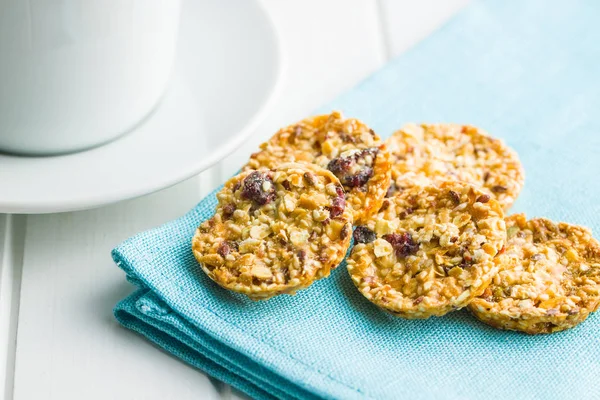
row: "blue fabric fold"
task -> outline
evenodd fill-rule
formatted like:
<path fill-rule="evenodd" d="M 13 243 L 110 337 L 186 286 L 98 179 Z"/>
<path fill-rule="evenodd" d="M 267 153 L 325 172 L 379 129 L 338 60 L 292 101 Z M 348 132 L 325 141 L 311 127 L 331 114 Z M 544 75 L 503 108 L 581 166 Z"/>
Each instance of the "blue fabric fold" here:
<path fill-rule="evenodd" d="M 539 337 L 495 330 L 478 322 L 464 310 L 423 321 L 407 321 L 389 316 L 365 300 L 352 285 L 343 263 L 327 278 L 292 296 L 282 296 L 260 303 L 220 288 L 204 275 L 191 253 L 190 241 L 196 227 L 213 214 L 216 200 L 213 192 L 182 218 L 130 238 L 113 250 L 113 259 L 139 289 L 116 306 L 115 315 L 119 322 L 186 362 L 256 398 L 419 399 L 525 399 L 600 398 L 600 318 L 596 314 L 573 330 Z M 319 111 L 342 110 L 346 115 L 361 118 L 385 138 L 406 122 L 467 122 L 484 128 L 517 149 L 527 172 L 526 186 L 512 211 L 585 225 L 600 230 L 600 188 L 597 182 L 600 171 L 600 33 L 600 1 L 529 0 L 521 1 L 489 0 L 474 2 L 433 35 Z"/>

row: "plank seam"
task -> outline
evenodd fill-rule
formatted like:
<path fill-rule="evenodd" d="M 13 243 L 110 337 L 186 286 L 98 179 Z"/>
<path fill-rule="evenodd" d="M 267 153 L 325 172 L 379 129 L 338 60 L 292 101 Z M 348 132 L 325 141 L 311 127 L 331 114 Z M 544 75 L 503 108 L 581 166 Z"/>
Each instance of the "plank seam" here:
<path fill-rule="evenodd" d="M 391 44 L 390 31 L 387 25 L 387 20 L 385 17 L 385 7 L 383 3 L 384 0 L 376 0 L 376 15 L 377 15 L 380 40 L 382 50 L 385 61 L 389 61 L 391 57 Z"/>
<path fill-rule="evenodd" d="M 12 399 L 14 392 L 14 381 L 17 339 L 19 306 L 25 233 L 25 216 L 5 215 L 4 238 L 2 245 L 3 251 L 0 267 L 0 338 L 0 349 L 2 364 L 0 368 L 0 376 L 3 380 L 0 384 L 0 392 L 6 400 Z"/>

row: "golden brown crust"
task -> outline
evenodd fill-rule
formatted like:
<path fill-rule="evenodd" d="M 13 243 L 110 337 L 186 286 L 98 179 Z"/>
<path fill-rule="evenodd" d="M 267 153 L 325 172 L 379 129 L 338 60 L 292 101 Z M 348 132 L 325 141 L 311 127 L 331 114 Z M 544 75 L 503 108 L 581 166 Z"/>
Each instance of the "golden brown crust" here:
<path fill-rule="evenodd" d="M 343 190 L 338 179 L 330 172 L 315 165 L 288 163 L 271 170 L 245 171 L 226 182 L 224 188 L 217 194 L 218 202 L 215 215 L 200 225 L 192 241 L 193 252 L 205 273 L 214 281 L 224 288 L 245 294 L 254 300 L 265 299 L 283 293 L 293 294 L 296 290 L 309 286 L 313 281 L 327 276 L 342 260 L 350 244 L 352 225 L 352 214 L 349 208 L 345 207 Z"/>
<path fill-rule="evenodd" d="M 586 228 L 565 223 L 555 223 L 545 218 L 535 218 L 528 221 L 523 213 L 506 217 L 508 237 L 505 252 L 497 258 L 497 262 L 502 270 L 494 279 L 483 295 L 472 302 L 468 307 L 476 317 L 486 323 L 497 328 L 521 331 L 531 334 L 555 332 L 570 328 L 585 320 L 589 314 L 597 309 L 600 302 L 600 244 L 592 236 L 590 231 Z"/>
<path fill-rule="evenodd" d="M 267 142 L 263 143 L 259 152 L 253 154 L 244 170 L 275 167 L 284 162 L 300 162 L 313 163 L 330 170 L 339 178 L 346 192 L 348 205 L 352 208 L 355 222 L 364 220 L 377 211 L 381 205 L 390 183 L 390 168 L 389 153 L 379 137 L 368 126 L 356 119 L 345 119 L 338 111 L 330 114 L 308 118 L 280 130 Z"/>
<path fill-rule="evenodd" d="M 503 246 L 506 236 L 502 209 L 498 203 L 480 190 L 461 182 L 447 182 L 436 186 L 414 187 L 385 200 L 381 210 L 362 226 L 357 227 L 354 233 L 355 245 L 348 260 L 348 270 L 355 285 L 366 298 L 384 309 L 404 318 L 427 318 L 432 315 L 441 316 L 455 309 L 463 307 L 484 291 L 497 271 L 493 258 Z"/>
<path fill-rule="evenodd" d="M 492 138 L 484 131 L 473 126 L 454 124 L 408 124 L 391 136 L 386 142 L 391 155 L 393 187 L 403 188 L 419 185 L 424 185 L 449 180 L 458 180 L 482 187 L 484 191 L 492 196 L 500 203 L 504 210 L 508 210 L 516 199 L 524 184 L 524 171 L 516 153 L 500 140 Z"/>

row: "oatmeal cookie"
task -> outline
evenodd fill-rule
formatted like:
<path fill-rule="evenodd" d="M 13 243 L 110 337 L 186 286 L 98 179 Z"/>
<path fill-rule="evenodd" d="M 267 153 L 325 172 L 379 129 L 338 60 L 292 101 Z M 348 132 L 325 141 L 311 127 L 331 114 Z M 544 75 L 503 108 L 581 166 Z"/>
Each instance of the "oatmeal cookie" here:
<path fill-rule="evenodd" d="M 506 218 L 508 236 L 505 252 L 497 258 L 501 271 L 493 280 L 491 285 L 469 305 L 469 309 L 478 319 L 496 328 L 521 331 L 531 334 L 555 332 L 570 328 L 585 320 L 589 314 L 598 308 L 600 301 L 600 244 L 592 236 L 590 231 L 586 228 L 565 223 L 555 223 L 547 219 L 541 218 L 527 220 L 524 214 L 518 214 Z"/>
<path fill-rule="evenodd" d="M 226 182 L 224 187 L 217 195 L 218 202 L 215 215 L 200 225 L 192 241 L 193 252 L 205 273 L 214 281 L 224 288 L 245 294 L 254 300 L 265 299 L 283 293 L 293 294 L 297 290 L 309 286 L 313 281 L 327 276 L 342 260 L 350 244 L 352 228 L 352 213 L 345 203 L 343 189 L 339 181 L 331 172 L 312 164 L 287 163 L 273 169 L 243 172 Z"/>
<path fill-rule="evenodd" d="M 280 130 L 267 142 L 263 143 L 259 152 L 253 154 L 244 170 L 275 167 L 282 162 L 299 162 L 314 163 L 333 172 L 340 180 L 345 190 L 347 204 L 352 209 L 355 222 L 363 221 L 378 210 L 390 185 L 390 169 L 389 154 L 386 148 L 374 131 L 357 119 L 345 119 L 338 111 L 330 114 L 308 118 Z"/>
<path fill-rule="evenodd" d="M 348 270 L 355 285 L 368 300 L 400 317 L 412 319 L 443 315 L 451 311 L 465 306 L 474 298 L 482 293 L 499 269 L 493 260 L 506 241 L 506 232 L 502 209 L 498 202 L 479 189 L 461 182 L 449 181 L 436 186 L 413 187 L 385 200 L 380 211 L 363 225 L 356 228 L 354 234 L 355 245 L 348 261 Z"/>
<path fill-rule="evenodd" d="M 508 210 L 516 199 L 524 183 L 524 171 L 516 153 L 500 140 L 490 137 L 486 132 L 473 126 L 454 124 L 408 124 L 391 136 L 386 142 L 391 155 L 392 171 L 392 184 L 388 193 L 390 195 L 399 190 L 416 185 L 426 185 L 449 179 L 463 181 L 480 187 L 500 203 L 504 210 Z"/>

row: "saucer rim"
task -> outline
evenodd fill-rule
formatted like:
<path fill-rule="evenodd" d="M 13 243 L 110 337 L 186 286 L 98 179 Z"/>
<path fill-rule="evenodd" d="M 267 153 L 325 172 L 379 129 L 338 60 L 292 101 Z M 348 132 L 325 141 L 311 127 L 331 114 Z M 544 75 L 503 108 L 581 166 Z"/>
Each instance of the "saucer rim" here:
<path fill-rule="evenodd" d="M 271 14 L 262 0 L 254 0 L 256 7 L 262 12 L 273 40 L 274 79 L 258 111 L 246 122 L 244 126 L 225 143 L 207 157 L 201 158 L 195 163 L 190 163 L 178 174 L 174 173 L 158 181 L 154 180 L 132 187 L 126 187 L 121 190 L 105 194 L 99 194 L 91 197 L 79 196 L 74 200 L 61 199 L 57 201 L 40 201 L 32 200 L 17 201 L 3 200 L 0 196 L 0 213 L 15 214 L 42 214 L 86 210 L 104 206 L 150 194 L 175 185 L 200 173 L 213 166 L 241 146 L 264 120 L 275 103 L 281 92 L 285 81 L 286 59 L 280 32 L 275 23 Z M 153 113 L 160 107 L 167 88 L 153 109 L 144 118 L 140 124 L 136 124 L 130 132 L 134 131 L 144 121 L 152 117 Z M 29 156 L 2 154 L 6 157 L 28 158 L 32 160 L 47 158 L 49 156 Z M 119 140 L 123 134 L 106 143 L 113 143 Z M 93 148 L 101 147 L 101 144 Z"/>

